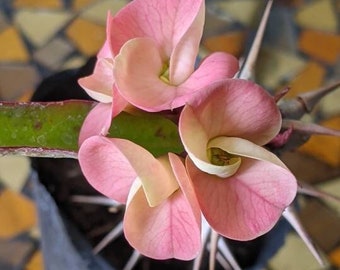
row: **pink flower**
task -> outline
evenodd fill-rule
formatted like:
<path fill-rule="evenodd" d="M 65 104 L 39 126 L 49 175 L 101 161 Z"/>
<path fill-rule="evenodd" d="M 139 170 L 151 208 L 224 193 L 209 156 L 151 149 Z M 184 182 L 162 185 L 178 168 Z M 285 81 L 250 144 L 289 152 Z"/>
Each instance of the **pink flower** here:
<path fill-rule="evenodd" d="M 269 231 L 275 224 L 280 217 L 282 212 L 294 199 L 297 189 L 296 179 L 281 161 L 277 157 L 262 146 L 270 141 L 279 132 L 281 125 L 281 118 L 280 113 L 272 97 L 267 94 L 262 88 L 251 82 L 233 79 L 213 84 L 207 91 L 206 96 L 201 96 L 184 107 L 180 117 L 179 128 L 182 141 L 187 152 L 186 166 L 191 179 L 202 211 L 209 224 L 219 233 L 226 237 L 239 240 L 247 240 L 255 238 Z"/>
<path fill-rule="evenodd" d="M 147 151 L 141 147 L 127 140 L 121 139 L 111 139 L 100 136 L 93 136 L 82 143 L 79 153 L 79 160 L 83 173 L 91 185 L 101 193 L 119 202 L 127 204 L 124 219 L 124 229 L 125 237 L 134 248 L 144 255 L 156 259 L 178 258 L 184 260 L 193 259 L 198 253 L 200 249 L 200 212 L 197 200 L 183 164 L 179 157 L 173 154 L 169 154 L 156 159 Z"/>
<path fill-rule="evenodd" d="M 106 41 L 97 56 L 97 61 L 92 75 L 80 79 L 79 83 L 91 97 L 100 102 L 89 114 L 82 128 L 79 140 L 80 144 L 87 138 L 97 134 L 106 135 L 113 117 L 119 114 L 129 103 L 147 111 L 158 111 L 177 108 L 182 106 L 200 92 L 212 82 L 233 76 L 238 71 L 238 61 L 231 55 L 220 53 L 215 53 L 206 58 L 196 70 L 194 70 L 204 23 L 205 4 L 203 0 L 135 0 L 128 4 L 113 18 L 109 13 L 107 18 Z"/>
<path fill-rule="evenodd" d="M 182 106 L 195 95 L 212 82 L 233 76 L 238 71 L 238 62 L 233 56 L 222 53 L 215 53 L 206 58 L 195 71 L 194 68 L 204 24 L 205 10 L 205 4 L 203 0 L 133 0 L 114 17 L 108 20 L 109 43 L 111 47 L 111 52 L 115 57 L 113 71 L 115 82 L 120 94 L 129 102 L 135 106 L 147 111 L 158 111 L 172 109 Z"/>

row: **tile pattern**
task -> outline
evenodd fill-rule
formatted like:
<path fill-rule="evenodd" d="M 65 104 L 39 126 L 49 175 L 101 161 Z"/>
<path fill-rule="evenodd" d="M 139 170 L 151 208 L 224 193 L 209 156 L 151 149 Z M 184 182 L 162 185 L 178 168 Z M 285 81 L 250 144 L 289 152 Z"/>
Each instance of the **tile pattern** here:
<path fill-rule="evenodd" d="M 83 65 L 88 57 L 95 54 L 101 46 L 105 36 L 105 25 L 107 9 L 113 14 L 126 4 L 127 0 L 2 0 L 0 4 L 0 100 L 14 100 L 27 101 L 40 81 L 54 72 Z M 327 84 L 336 78 L 340 79 L 340 0 L 277 0 L 273 9 L 256 68 L 255 80 L 274 93 L 288 85 L 292 87 L 286 98 Z M 8 238 L 0 237 L 0 268 L 26 265 L 26 270 L 36 270 L 43 269 L 41 253 L 37 249 L 36 240 L 26 233 L 35 226 L 35 218 L 30 199 L 19 193 L 24 185 L 29 166 L 27 159 L 19 157 L 13 158 L 0 158 L 0 183 L 3 187 L 0 196 L 0 216 L 0 220 L 6 220 L 12 224 L 0 223 L 0 236 L 6 233 Z M 202 46 L 202 53 L 225 50 L 240 58 L 248 48 L 263 7 L 263 1 L 253 0 L 207 0 L 207 18 Z M 336 195 L 340 195 L 340 139 L 318 136 L 313 138 L 296 153 L 287 153 L 282 157 L 291 169 L 300 179 L 320 186 Z M 301 211 L 301 216 L 313 238 L 329 258 L 333 265 L 340 268 L 339 223 L 339 205 L 333 202 L 322 205 L 313 200 L 306 201 Z M 294 233 L 288 237 L 285 245 L 269 264 L 269 269 L 321 269 Z M 340 129 L 340 91 L 338 90 L 324 99 L 312 117 L 326 125 Z M 16 214 L 10 210 L 17 209 L 21 211 L 29 208 L 24 215 L 19 214 L 15 221 L 10 217 L 5 215 Z M 7 256 L 11 249 L 16 251 L 16 257 Z M 297 249 L 300 257 L 295 257 Z"/>

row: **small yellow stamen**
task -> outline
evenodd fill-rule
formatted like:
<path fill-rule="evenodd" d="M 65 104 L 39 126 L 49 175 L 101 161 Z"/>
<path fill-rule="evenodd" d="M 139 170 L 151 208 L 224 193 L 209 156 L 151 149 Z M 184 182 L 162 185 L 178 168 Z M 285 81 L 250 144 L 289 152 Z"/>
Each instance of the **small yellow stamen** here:
<path fill-rule="evenodd" d="M 209 148 L 207 151 L 208 157 L 210 161 L 213 165 L 222 166 L 232 165 L 233 164 L 239 161 L 239 157 L 235 155 L 229 153 L 219 148 Z"/>
<path fill-rule="evenodd" d="M 169 65 L 168 63 L 164 63 L 162 67 L 162 69 L 160 73 L 159 78 L 164 82 L 168 84 L 170 84 L 169 75 Z"/>

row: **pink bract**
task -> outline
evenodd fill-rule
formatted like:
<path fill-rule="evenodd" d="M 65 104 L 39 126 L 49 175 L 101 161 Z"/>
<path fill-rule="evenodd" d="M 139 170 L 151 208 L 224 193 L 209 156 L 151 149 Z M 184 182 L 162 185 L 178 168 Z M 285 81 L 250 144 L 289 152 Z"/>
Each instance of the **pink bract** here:
<path fill-rule="evenodd" d="M 199 252 L 201 243 L 200 238 L 200 209 L 193 188 L 189 180 L 183 163 L 178 156 L 171 154 L 156 159 L 147 151 L 141 147 L 129 141 L 121 139 L 110 139 L 100 136 L 93 136 L 83 142 L 79 151 L 79 160 L 81 168 L 86 178 L 93 187 L 110 198 L 122 203 L 127 204 L 124 219 L 124 231 L 126 238 L 133 247 L 146 256 L 157 259 L 176 258 L 186 260 L 193 259 Z"/>
<path fill-rule="evenodd" d="M 261 146 L 267 143 L 279 132 L 281 124 L 281 115 L 272 97 L 261 87 L 249 81 L 232 79 L 216 83 L 210 86 L 205 95 L 197 98 L 185 107 L 180 116 L 179 128 L 182 141 L 188 154 L 186 162 L 187 169 L 193 184 L 202 211 L 209 224 L 219 233 L 229 238 L 240 240 L 249 240 L 257 237 L 269 231 L 279 219 L 283 210 L 290 204 L 295 197 L 297 188 L 296 179 L 278 157 Z"/>

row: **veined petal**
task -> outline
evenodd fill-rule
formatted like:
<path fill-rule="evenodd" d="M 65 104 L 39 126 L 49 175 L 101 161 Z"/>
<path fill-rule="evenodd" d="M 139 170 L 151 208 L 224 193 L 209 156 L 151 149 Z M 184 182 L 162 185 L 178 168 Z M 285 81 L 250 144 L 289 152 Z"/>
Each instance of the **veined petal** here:
<path fill-rule="evenodd" d="M 182 106 L 187 103 L 192 103 L 191 101 L 196 99 L 202 99 L 206 95 L 208 90 L 212 84 L 225 79 L 233 77 L 235 75 L 239 68 L 237 59 L 233 56 L 229 54 L 218 52 L 212 54 L 205 58 L 201 64 L 188 78 L 188 79 L 176 88 L 176 96 L 173 100 L 171 104 L 171 108 L 176 108 Z"/>
<path fill-rule="evenodd" d="M 174 85 L 179 85 L 189 77 L 194 70 L 195 61 L 198 54 L 201 39 L 202 35 L 205 18 L 205 1 L 202 1 L 200 9 L 193 22 L 174 48 L 173 52 L 171 53 L 169 67 L 169 75 L 170 83 Z"/>
<path fill-rule="evenodd" d="M 137 176 L 135 171 L 126 158 L 110 139 L 100 136 L 93 136 L 86 140 L 81 144 L 78 155 L 79 162 L 82 171 L 88 182 L 97 190 L 108 197 L 122 203 L 126 203 L 131 186 Z"/>
<path fill-rule="evenodd" d="M 124 230 L 126 238 L 132 246 L 144 255 L 156 259 L 164 259 L 175 258 L 183 260 L 190 260 L 197 256 L 201 248 L 200 231 L 200 213 L 198 205 L 183 164 L 178 157 L 171 156 L 171 165 L 176 171 L 176 177 L 182 178 L 180 182 L 182 183 L 186 191 L 184 194 L 180 189 L 174 193 L 165 201 L 155 207 L 150 207 L 148 203 L 142 188 L 142 184 L 137 182 L 131 190 L 132 194 L 126 209 L 124 219 Z"/>
<path fill-rule="evenodd" d="M 257 160 L 253 159 L 243 158 L 242 163 L 236 174 L 223 180 L 219 177 L 207 174 L 199 170 L 188 157 L 186 164 L 188 172 L 194 184 L 195 189 L 201 209 L 208 222 L 212 228 L 225 237 L 238 240 L 251 240 L 267 232 L 273 227 L 280 217 L 282 212 L 295 198 L 297 187 L 296 181 L 293 175 L 287 170 L 270 162 Z"/>
<path fill-rule="evenodd" d="M 110 103 L 98 103 L 88 114 L 85 119 L 82 125 L 80 132 L 78 142 L 80 146 L 87 138 L 88 138 L 92 136 L 101 135 L 106 135 L 110 127 L 112 119 L 112 104 Z"/>
<path fill-rule="evenodd" d="M 172 170 L 165 157 L 161 157 L 157 159 L 152 156 L 153 155 L 140 146 L 130 141 L 122 139 L 110 139 L 114 144 L 126 158 L 134 169 L 143 186 L 144 191 L 149 204 L 152 207 L 159 205 L 161 203 L 180 187 L 172 174 Z"/>
<path fill-rule="evenodd" d="M 219 148 L 231 154 L 261 160 L 270 162 L 282 167 L 288 169 L 286 166 L 276 155 L 262 147 L 253 143 L 253 142 L 241 138 L 231 137 L 217 137 L 211 140 L 210 140 L 207 147 L 209 148 L 214 147 Z"/>
<path fill-rule="evenodd" d="M 143 0 L 135 0 L 127 5 L 113 17 L 110 23 L 110 38 L 112 50 L 115 55 L 118 54 L 122 46 L 129 40 L 138 37 L 148 37 L 153 39 L 162 50 L 162 54 L 166 55 L 170 57 L 171 52 L 193 23 L 202 5 L 203 0 L 151 0 L 147 1 Z"/>
<path fill-rule="evenodd" d="M 261 87 L 249 81 L 234 79 L 222 81 L 212 84 L 206 92 L 206 96 L 198 96 L 197 99 L 191 102 L 194 113 L 208 135 L 209 139 L 219 136 L 239 137 L 253 142 L 260 145 L 266 144 L 279 132 L 281 125 L 281 116 L 278 108 L 273 98 Z"/>
<path fill-rule="evenodd" d="M 78 81 L 79 85 L 86 91 L 89 96 L 98 101 L 104 103 L 108 103 L 112 102 L 112 93 L 114 84 L 113 71 L 113 64 L 112 59 L 102 58 L 97 60 L 94 70 L 93 74 L 89 76 L 81 78 Z"/>
<path fill-rule="evenodd" d="M 178 156 L 172 153 L 168 153 L 169 161 L 174 174 L 180 187 L 180 189 L 190 204 L 198 226 L 200 229 L 201 221 L 201 214 L 198 201 L 195 193 L 193 185 L 188 175 L 185 167 L 181 158 Z"/>

